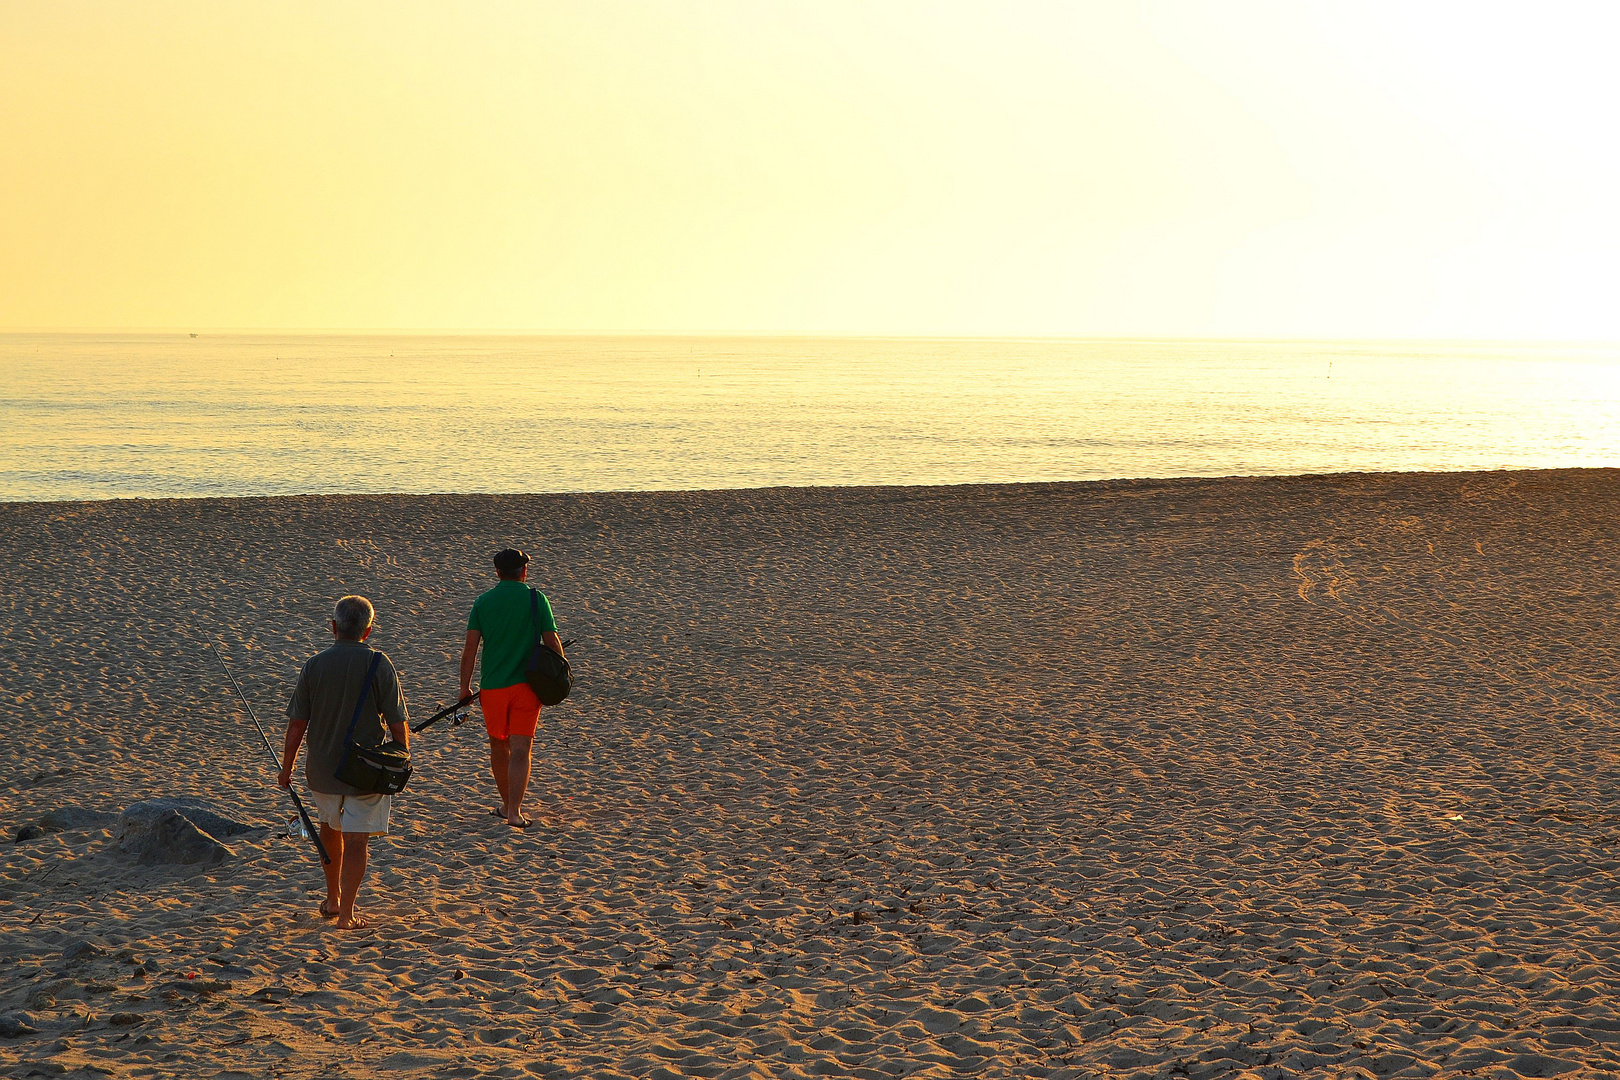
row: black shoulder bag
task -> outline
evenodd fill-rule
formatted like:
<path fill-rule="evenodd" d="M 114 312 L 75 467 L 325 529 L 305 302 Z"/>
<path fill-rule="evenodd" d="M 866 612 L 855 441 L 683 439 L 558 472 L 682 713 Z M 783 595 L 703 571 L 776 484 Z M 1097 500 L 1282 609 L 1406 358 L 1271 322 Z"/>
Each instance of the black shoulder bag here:
<path fill-rule="evenodd" d="M 568 696 L 572 688 L 571 670 L 568 661 L 543 643 L 538 624 L 538 605 L 539 593 L 530 585 L 533 634 L 533 648 L 525 673 L 525 679 L 543 706 L 556 706 Z"/>
<path fill-rule="evenodd" d="M 344 754 L 334 772 L 336 779 L 359 790 L 362 794 L 393 794 L 403 789 L 413 773 L 408 750 L 400 743 L 390 740 L 379 746 L 358 746 L 353 741 L 354 731 L 369 693 L 382 656 L 375 651 L 345 738 Z"/>

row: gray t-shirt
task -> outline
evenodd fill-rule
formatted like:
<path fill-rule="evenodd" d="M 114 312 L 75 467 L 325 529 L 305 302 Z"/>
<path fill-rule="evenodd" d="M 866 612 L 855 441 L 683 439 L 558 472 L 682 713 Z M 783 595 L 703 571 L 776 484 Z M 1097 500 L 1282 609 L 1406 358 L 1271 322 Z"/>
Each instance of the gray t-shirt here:
<path fill-rule="evenodd" d="M 333 774 L 343 755 L 346 736 L 374 651 L 362 642 L 340 641 L 310 659 L 303 667 L 287 709 L 288 720 L 307 720 L 305 776 L 310 789 L 319 793 L 349 795 L 362 793 L 336 779 Z M 394 667 L 386 655 L 381 655 L 372 687 L 353 731 L 356 745 L 375 746 L 388 740 L 383 718 L 392 723 L 408 724 L 406 706 Z"/>

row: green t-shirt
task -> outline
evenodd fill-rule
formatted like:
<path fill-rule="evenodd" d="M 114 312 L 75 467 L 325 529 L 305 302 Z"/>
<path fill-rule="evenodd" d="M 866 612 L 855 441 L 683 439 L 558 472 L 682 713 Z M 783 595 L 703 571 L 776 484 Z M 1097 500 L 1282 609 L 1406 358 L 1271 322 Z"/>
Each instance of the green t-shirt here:
<path fill-rule="evenodd" d="M 526 583 L 518 581 L 501 581 L 496 587 L 480 595 L 471 608 L 467 629 L 479 631 L 482 638 L 482 662 L 479 689 L 497 689 L 522 683 L 536 636 L 535 623 L 531 612 L 530 589 Z M 546 594 L 538 593 L 539 633 L 556 632 L 557 626 Z"/>

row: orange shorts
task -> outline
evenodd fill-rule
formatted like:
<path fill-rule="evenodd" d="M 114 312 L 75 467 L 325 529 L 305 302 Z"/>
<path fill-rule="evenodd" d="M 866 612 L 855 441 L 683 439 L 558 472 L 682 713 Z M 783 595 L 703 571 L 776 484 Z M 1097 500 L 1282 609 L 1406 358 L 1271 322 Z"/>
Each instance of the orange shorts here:
<path fill-rule="evenodd" d="M 524 682 L 507 687 L 479 690 L 479 700 L 487 732 L 491 738 L 504 740 L 513 735 L 533 737 L 537 728 L 541 705 L 533 690 Z"/>

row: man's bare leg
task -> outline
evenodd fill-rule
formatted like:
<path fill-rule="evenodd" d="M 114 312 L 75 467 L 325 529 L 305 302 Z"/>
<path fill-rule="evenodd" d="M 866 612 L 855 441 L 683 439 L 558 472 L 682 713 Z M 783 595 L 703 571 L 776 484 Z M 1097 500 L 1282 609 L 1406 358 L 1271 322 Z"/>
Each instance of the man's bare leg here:
<path fill-rule="evenodd" d="M 369 924 L 355 912 L 358 891 L 366 872 L 368 860 L 369 834 L 343 832 L 341 841 L 346 857 L 342 862 L 340 878 L 341 889 L 337 929 L 358 929 Z"/>
<path fill-rule="evenodd" d="M 334 918 L 340 914 L 340 875 L 343 864 L 344 847 L 343 838 L 344 834 L 322 822 L 319 827 L 320 835 L 330 860 L 323 867 L 327 889 L 327 894 L 320 907 L 320 915 L 325 918 Z"/>
<path fill-rule="evenodd" d="M 509 797 L 510 753 L 509 740 L 490 737 L 490 751 L 491 771 L 501 799 L 501 812 L 509 816 Z"/>
<path fill-rule="evenodd" d="M 508 778 L 504 793 L 507 797 L 506 805 L 507 823 L 513 826 L 527 826 L 530 820 L 522 816 L 522 804 L 525 797 L 531 773 L 533 736 L 511 735 L 507 741 L 510 745 Z"/>

